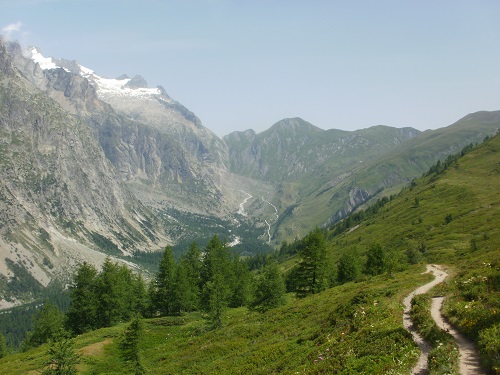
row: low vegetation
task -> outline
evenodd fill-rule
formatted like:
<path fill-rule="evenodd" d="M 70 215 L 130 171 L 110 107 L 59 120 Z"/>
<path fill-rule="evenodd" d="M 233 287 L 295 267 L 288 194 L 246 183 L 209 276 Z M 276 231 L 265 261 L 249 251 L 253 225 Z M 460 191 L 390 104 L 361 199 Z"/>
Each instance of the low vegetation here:
<path fill-rule="evenodd" d="M 429 369 L 431 374 L 459 374 L 459 353 L 458 348 L 452 335 L 444 331 L 437 326 L 430 313 L 431 299 L 430 294 L 422 294 L 414 297 L 412 301 L 412 306 L 410 312 L 411 317 L 414 324 L 422 336 L 432 347 L 432 349 L 429 354 Z"/>

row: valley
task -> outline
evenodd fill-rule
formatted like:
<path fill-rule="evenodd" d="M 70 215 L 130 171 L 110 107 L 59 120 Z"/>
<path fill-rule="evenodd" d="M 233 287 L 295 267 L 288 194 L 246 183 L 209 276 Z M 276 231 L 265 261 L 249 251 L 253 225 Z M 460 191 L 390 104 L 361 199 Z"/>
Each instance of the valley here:
<path fill-rule="evenodd" d="M 379 125 L 354 131 L 323 130 L 300 118 L 285 118 L 259 134 L 251 130 L 216 137 L 192 112 L 169 96 L 163 87 L 150 88 L 142 76 L 105 78 L 74 61 L 44 57 L 37 49 L 24 50 L 19 44 L 0 41 L 0 252 L 1 334 L 12 345 L 0 361 L 0 373 L 33 373 L 46 368 L 52 345 L 67 343 L 81 357 L 75 365 L 79 373 L 165 373 L 404 374 L 426 365 L 431 374 L 461 373 L 456 340 L 451 336 L 466 335 L 478 349 L 481 365 L 492 373 L 499 373 L 500 276 L 500 156 L 500 111 L 474 112 L 443 128 L 423 131 Z M 52 302 L 55 306 L 49 321 L 59 328 L 38 343 L 25 333 L 44 320 L 35 316 Z M 441 311 L 451 326 L 436 325 L 430 313 L 436 296 L 445 296 Z M 124 357 L 123 343 L 137 327 L 135 361 Z M 24 332 L 8 330 L 16 316 L 23 316 Z M 71 323 L 81 312 L 85 326 Z"/>

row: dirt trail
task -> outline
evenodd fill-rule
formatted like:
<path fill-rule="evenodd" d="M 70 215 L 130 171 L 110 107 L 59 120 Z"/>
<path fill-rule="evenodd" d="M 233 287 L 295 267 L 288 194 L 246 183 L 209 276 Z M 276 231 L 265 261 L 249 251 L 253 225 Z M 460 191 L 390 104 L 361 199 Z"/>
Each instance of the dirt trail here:
<path fill-rule="evenodd" d="M 431 348 L 430 346 L 416 330 L 412 322 L 410 317 L 411 301 L 415 295 L 423 294 L 429 291 L 433 287 L 443 281 L 448 275 L 436 265 L 427 265 L 427 269 L 425 273 L 433 273 L 435 277 L 434 280 L 416 289 L 405 298 L 403 302 L 404 306 L 403 321 L 403 325 L 412 336 L 421 351 L 421 354 L 416 366 L 412 369 L 411 375 L 420 375 L 428 373 L 427 361 L 429 352 Z"/>
<path fill-rule="evenodd" d="M 444 297 L 437 297 L 432 299 L 431 314 L 438 327 L 447 331 L 455 338 L 460 354 L 459 374 L 474 375 L 481 375 L 485 374 L 480 365 L 478 354 L 473 343 L 447 323 L 441 313 L 441 308 L 443 303 Z M 442 282 L 448 275 L 439 265 L 427 265 L 427 269 L 425 273 L 431 273 L 435 276 L 434 280 L 418 288 L 407 296 L 403 302 L 404 306 L 403 323 L 405 328 L 411 333 L 421 352 L 417 365 L 413 369 L 411 375 L 419 375 L 428 374 L 428 368 L 427 363 L 430 346 L 416 330 L 410 318 L 411 301 L 415 295 L 423 294 L 427 292 L 436 285 Z"/>
<path fill-rule="evenodd" d="M 475 375 L 479 375 L 486 374 L 480 364 L 479 356 L 473 342 L 459 332 L 445 320 L 441 312 L 442 305 L 445 297 L 436 297 L 432 299 L 431 314 L 438 327 L 449 332 L 454 338 L 460 351 L 460 361 L 459 365 L 460 369 L 460 374 Z"/>

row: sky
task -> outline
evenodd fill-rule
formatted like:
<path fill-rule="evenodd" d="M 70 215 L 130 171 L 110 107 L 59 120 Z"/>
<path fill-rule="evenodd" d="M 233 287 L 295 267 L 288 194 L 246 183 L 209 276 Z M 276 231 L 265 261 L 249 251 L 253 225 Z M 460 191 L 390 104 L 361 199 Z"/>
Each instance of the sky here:
<path fill-rule="evenodd" d="M 484 110 L 500 110 L 500 1 L 496 0 L 308 0 L 22 0 L 0 1 L 0 34 L 26 46 L 37 46 L 45 56 L 75 60 L 102 76 L 114 78 L 123 74 L 144 76 L 150 87 L 163 86 L 171 97 L 196 114 L 205 126 L 220 136 L 249 129 L 261 132 L 283 118 L 300 117 L 323 129 L 355 130 L 381 124 L 397 127 L 409 126 L 422 130 L 446 127 L 469 113 Z"/>

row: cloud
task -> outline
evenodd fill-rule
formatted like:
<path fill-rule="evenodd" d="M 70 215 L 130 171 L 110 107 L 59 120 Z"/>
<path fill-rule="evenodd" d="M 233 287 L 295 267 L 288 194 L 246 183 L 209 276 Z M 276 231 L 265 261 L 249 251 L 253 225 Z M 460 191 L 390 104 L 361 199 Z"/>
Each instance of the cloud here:
<path fill-rule="evenodd" d="M 1 29 L 1 32 L 7 39 L 11 39 L 12 35 L 12 34 L 20 32 L 23 25 L 22 22 L 18 21 L 18 22 L 10 24 L 5 26 Z"/>

